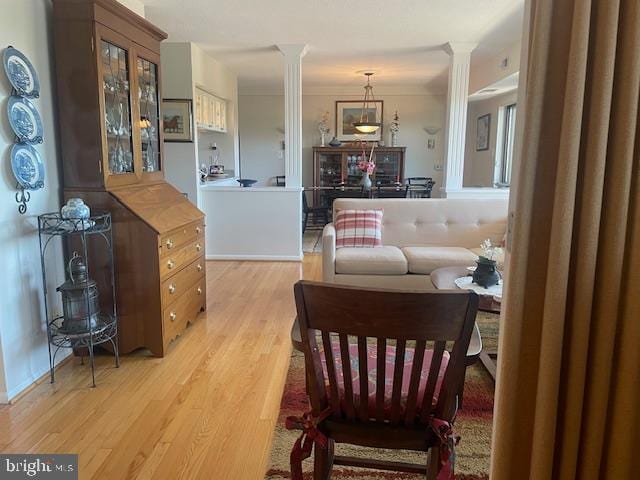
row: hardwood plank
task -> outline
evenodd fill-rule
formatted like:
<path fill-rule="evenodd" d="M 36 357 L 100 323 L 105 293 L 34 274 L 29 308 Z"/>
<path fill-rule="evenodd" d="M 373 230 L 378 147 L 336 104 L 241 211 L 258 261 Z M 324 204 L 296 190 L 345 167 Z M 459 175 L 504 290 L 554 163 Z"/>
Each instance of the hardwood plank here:
<path fill-rule="evenodd" d="M 271 442 L 291 352 L 290 331 L 294 317 L 293 284 L 300 278 L 319 280 L 321 276 L 321 256 L 307 254 L 302 264 L 287 262 L 207 262 L 207 311 L 175 341 L 165 358 L 155 358 L 142 351 L 122 356 L 120 369 L 113 368 L 113 358 L 108 355 L 96 356 L 96 389 L 89 388 L 90 368 L 74 359 L 57 369 L 55 385 L 40 382 L 13 404 L 0 408 L 0 452 L 54 452 L 79 453 L 80 479 L 188 479 L 207 478 L 262 479 L 268 466 Z"/>

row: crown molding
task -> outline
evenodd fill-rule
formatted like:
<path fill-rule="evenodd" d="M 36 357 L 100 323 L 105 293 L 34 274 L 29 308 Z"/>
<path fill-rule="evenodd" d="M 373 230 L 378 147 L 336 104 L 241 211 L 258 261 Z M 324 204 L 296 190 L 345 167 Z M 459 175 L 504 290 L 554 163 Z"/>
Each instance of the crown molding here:
<path fill-rule="evenodd" d="M 393 96 L 442 96 L 446 95 L 446 87 L 436 88 L 432 88 L 425 85 L 390 85 L 388 86 L 376 86 L 374 92 L 376 97 Z M 351 97 L 357 99 L 361 98 L 363 94 L 363 88 L 360 86 L 303 86 L 302 93 L 303 96 L 336 96 Z M 265 85 L 263 86 L 249 86 L 245 87 L 239 86 L 238 96 L 279 96 L 284 95 L 284 90 L 283 86 L 277 85 Z"/>

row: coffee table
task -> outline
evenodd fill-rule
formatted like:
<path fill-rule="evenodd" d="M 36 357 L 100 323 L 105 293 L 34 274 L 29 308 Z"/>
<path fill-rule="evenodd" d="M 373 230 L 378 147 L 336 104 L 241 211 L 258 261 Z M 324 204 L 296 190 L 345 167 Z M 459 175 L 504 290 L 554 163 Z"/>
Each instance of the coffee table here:
<path fill-rule="evenodd" d="M 430 278 L 434 286 L 438 289 L 454 290 L 459 289 L 455 283 L 455 279 L 465 276 L 469 273 L 466 267 L 444 267 L 432 271 Z M 480 339 L 481 350 L 479 354 L 479 359 L 490 375 L 495 381 L 496 375 L 496 365 L 497 351 L 489 351 L 482 349 L 482 344 Z M 484 295 L 479 295 L 479 301 L 478 310 L 489 313 L 500 314 L 501 310 L 501 303 L 495 301 L 492 296 Z M 475 328 L 480 336 L 477 323 Z"/>

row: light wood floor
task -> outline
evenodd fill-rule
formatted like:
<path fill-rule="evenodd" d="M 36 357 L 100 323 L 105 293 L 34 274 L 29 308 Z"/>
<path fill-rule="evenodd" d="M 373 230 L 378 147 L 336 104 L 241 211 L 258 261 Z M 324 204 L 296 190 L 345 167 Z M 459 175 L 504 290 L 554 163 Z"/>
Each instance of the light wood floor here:
<path fill-rule="evenodd" d="M 277 416 L 291 349 L 289 334 L 294 315 L 292 284 L 300 278 L 320 279 L 320 256 L 307 255 L 303 264 L 282 262 L 207 262 L 208 286 L 208 309 L 174 344 L 166 358 L 160 359 L 138 354 L 123 356 L 120 369 L 114 369 L 112 356 L 98 357 L 97 388 L 90 388 L 90 371 L 75 358 L 59 368 L 54 386 L 45 380 L 15 403 L 0 409 L 0 450 L 4 452 L 79 453 L 80 479 L 192 479 L 223 480 L 262 479 L 268 464 L 272 433 Z"/>

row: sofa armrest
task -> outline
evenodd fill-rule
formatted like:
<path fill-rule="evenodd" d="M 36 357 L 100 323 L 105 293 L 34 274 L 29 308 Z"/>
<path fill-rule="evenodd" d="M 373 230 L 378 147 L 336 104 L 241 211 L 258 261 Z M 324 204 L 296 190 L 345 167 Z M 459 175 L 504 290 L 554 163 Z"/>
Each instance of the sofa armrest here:
<path fill-rule="evenodd" d="M 323 281 L 326 282 L 333 283 L 335 276 L 336 237 L 336 232 L 333 224 L 329 223 L 323 228 L 322 243 L 322 254 L 323 258 L 322 267 L 322 273 Z"/>

